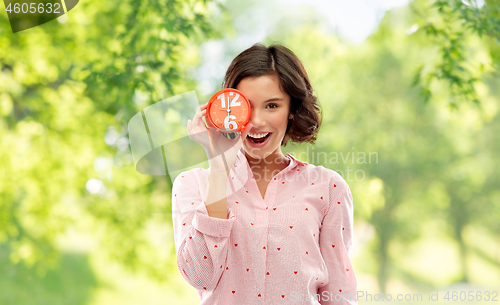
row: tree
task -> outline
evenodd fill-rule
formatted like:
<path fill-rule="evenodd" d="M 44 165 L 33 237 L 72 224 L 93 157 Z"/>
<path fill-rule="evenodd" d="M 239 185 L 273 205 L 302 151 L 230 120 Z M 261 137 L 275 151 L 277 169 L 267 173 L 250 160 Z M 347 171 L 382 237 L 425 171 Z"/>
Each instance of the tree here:
<path fill-rule="evenodd" d="M 498 70 L 500 66 L 500 2 L 496 0 L 486 0 L 483 6 L 479 7 L 477 0 L 439 0 L 435 1 L 419 0 L 414 0 L 409 4 L 414 13 L 418 16 L 413 26 L 407 30 L 411 32 L 424 31 L 439 51 L 439 58 L 433 62 L 426 61 L 419 66 L 415 75 L 414 86 L 419 85 L 425 102 L 429 101 L 433 97 L 432 82 L 447 81 L 452 94 L 449 104 L 450 107 L 457 108 L 461 100 L 471 101 L 479 106 L 480 101 L 477 92 L 477 83 L 484 83 L 489 74 L 498 77 Z M 480 38 L 487 45 L 491 62 L 481 54 L 477 54 L 474 44 L 478 42 L 476 38 Z"/>
<path fill-rule="evenodd" d="M 197 43 L 217 33 L 211 32 L 208 22 L 214 3 L 198 0 L 183 1 L 171 0 L 149 1 L 128 0 L 119 2 L 84 1 L 69 14 L 67 23 L 53 21 L 32 29 L 13 34 L 5 14 L 0 14 L 0 158 L 0 243 L 7 245 L 10 259 L 13 263 L 22 262 L 44 274 L 47 269 L 55 265 L 60 254 L 56 242 L 57 237 L 73 228 L 95 232 L 100 236 L 101 250 L 128 267 L 141 270 L 159 279 L 168 279 L 164 270 L 173 269 L 172 248 L 158 248 L 168 240 L 151 240 L 150 231 L 170 222 L 169 205 L 170 187 L 163 177 L 144 176 L 135 172 L 131 159 L 126 132 L 126 124 L 132 116 L 146 106 L 172 95 L 191 90 L 194 83 L 186 76 L 186 70 L 198 60 Z"/>

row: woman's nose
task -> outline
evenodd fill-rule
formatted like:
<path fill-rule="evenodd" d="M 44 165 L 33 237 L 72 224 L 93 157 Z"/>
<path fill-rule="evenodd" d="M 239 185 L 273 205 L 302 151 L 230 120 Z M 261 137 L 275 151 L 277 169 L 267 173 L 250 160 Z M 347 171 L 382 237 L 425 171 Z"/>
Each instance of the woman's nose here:
<path fill-rule="evenodd" d="M 254 126 L 255 127 L 259 127 L 264 125 L 264 120 L 261 114 L 257 111 L 252 111 L 250 121 Z"/>

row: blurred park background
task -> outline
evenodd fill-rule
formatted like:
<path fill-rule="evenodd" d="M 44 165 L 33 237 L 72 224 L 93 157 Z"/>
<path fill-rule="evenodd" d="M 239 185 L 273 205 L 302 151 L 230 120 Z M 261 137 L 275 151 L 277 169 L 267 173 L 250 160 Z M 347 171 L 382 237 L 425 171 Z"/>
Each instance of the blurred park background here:
<path fill-rule="evenodd" d="M 305 161 L 339 171 L 352 189 L 355 209 L 355 238 L 352 259 L 360 291 L 373 294 L 424 294 L 423 303 L 430 291 L 449 291 L 500 292 L 500 79 L 500 0 L 471 0 L 353 1 L 346 14 L 333 2 L 311 1 L 309 5 L 302 1 L 259 0 L 253 1 L 147 0 L 101 1 L 83 0 L 69 14 L 35 28 L 13 34 L 3 4 L 0 13 L 0 305 L 199 304 L 198 293 L 185 282 L 177 270 L 171 222 L 171 180 L 165 176 L 145 176 L 134 170 L 126 126 L 131 117 L 146 107 L 171 96 L 195 90 L 201 104 L 220 88 L 226 67 L 238 53 L 257 42 L 280 43 L 292 49 L 304 63 L 323 109 L 324 117 L 316 146 L 288 145 L 283 149 Z M 445 300 L 441 303 L 470 304 L 492 302 Z M 356 31 L 355 24 L 373 23 L 373 28 Z M 380 3 L 375 15 L 366 15 L 367 7 L 372 9 Z M 347 21 L 345 27 L 331 20 Z"/>

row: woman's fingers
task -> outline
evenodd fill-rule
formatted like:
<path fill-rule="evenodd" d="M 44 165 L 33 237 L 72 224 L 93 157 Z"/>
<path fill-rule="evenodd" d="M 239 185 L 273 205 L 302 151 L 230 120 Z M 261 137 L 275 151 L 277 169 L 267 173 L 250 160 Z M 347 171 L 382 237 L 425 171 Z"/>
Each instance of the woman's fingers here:
<path fill-rule="evenodd" d="M 193 129 L 197 130 L 198 131 L 207 131 L 207 127 L 203 119 L 206 115 L 206 110 L 201 110 L 203 111 L 198 111 L 195 115 L 192 122 Z"/>
<path fill-rule="evenodd" d="M 206 112 L 207 104 L 204 104 L 199 107 L 197 112 L 196 113 L 194 119 L 193 117 L 193 121 L 195 121 L 202 116 L 202 113 L 204 110 L 206 114 Z"/>

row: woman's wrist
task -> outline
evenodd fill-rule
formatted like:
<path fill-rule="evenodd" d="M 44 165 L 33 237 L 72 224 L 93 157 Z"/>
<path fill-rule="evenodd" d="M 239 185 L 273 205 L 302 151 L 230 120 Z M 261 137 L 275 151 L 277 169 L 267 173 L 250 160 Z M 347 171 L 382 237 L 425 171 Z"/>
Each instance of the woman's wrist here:
<path fill-rule="evenodd" d="M 209 171 L 209 175 L 212 176 L 223 176 L 227 177 L 228 176 L 230 171 L 225 169 L 225 168 L 216 167 L 210 166 Z"/>
<path fill-rule="evenodd" d="M 229 164 L 225 163 L 225 162 L 221 155 L 218 156 L 209 160 L 209 168 L 210 172 L 212 172 L 216 174 L 220 174 L 223 173 L 227 175 L 228 175 L 231 168 L 232 168 L 233 164 Z"/>

